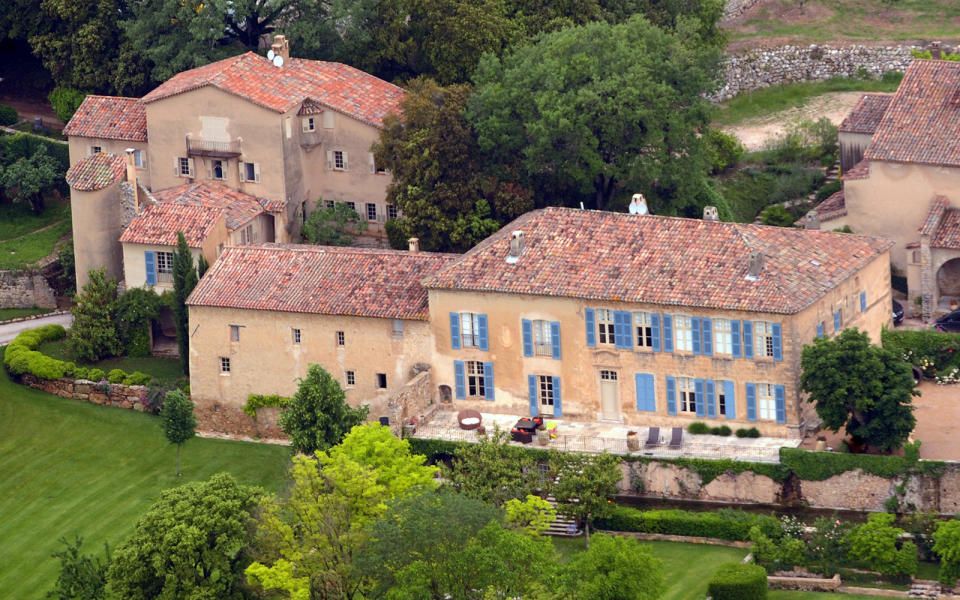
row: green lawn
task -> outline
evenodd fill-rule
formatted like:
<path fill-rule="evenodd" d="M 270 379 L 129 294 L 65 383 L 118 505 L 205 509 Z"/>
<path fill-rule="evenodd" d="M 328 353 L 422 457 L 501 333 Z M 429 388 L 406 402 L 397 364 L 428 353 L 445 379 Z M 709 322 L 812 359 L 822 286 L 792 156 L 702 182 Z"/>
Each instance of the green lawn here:
<path fill-rule="evenodd" d="M 165 384 L 172 384 L 184 377 L 179 359 L 155 357 L 121 357 L 105 359 L 94 363 L 79 363 L 84 366 L 100 368 L 106 372 L 118 368 L 130 373 L 138 371 L 148 374 Z M 64 339 L 42 343 L 37 349 L 41 353 L 56 359 L 67 361 L 73 361 L 72 357 L 67 353 Z"/>
<path fill-rule="evenodd" d="M 775 590 L 769 590 L 767 600 L 876 600 L 883 596 L 858 595 L 854 594 L 815 592 Z"/>
<path fill-rule="evenodd" d="M 960 15 L 960 4 L 953 0 L 898 0 L 894 3 L 887 0 L 809 0 L 801 12 L 795 0 L 769 1 L 750 18 L 729 28 L 731 39 L 775 37 L 781 38 L 780 43 L 818 43 L 838 40 L 903 41 L 919 39 L 957 39 L 957 19 Z"/>
<path fill-rule="evenodd" d="M 720 110 L 714 122 L 720 125 L 736 125 L 750 119 L 761 117 L 788 109 L 802 106 L 812 98 L 826 93 L 855 91 L 870 92 L 895 92 L 901 77 L 888 76 L 883 80 L 866 80 L 854 78 L 836 78 L 824 81 L 795 83 L 765 88 L 741 94 L 721 104 Z"/>
<path fill-rule="evenodd" d="M 702 600 L 706 595 L 708 581 L 719 566 L 729 562 L 739 562 L 749 552 L 745 549 L 699 544 L 654 541 L 642 543 L 653 547 L 653 555 L 663 561 L 666 590 L 659 600 Z M 553 538 L 554 545 L 566 559 L 584 549 L 583 537 L 577 538 Z"/>
<path fill-rule="evenodd" d="M 57 241 L 64 236 L 70 233 L 72 227 L 71 220 L 67 218 L 52 225 L 47 228 L 19 238 L 15 238 L 0 242 L 0 269 L 17 269 L 32 265 L 53 252 Z"/>
<path fill-rule="evenodd" d="M 13 319 L 49 313 L 54 309 L 40 308 L 33 307 L 35 308 L 0 308 L 0 322 L 7 321 Z"/>
<path fill-rule="evenodd" d="M 25 203 L 0 203 L 0 241 L 4 241 L 27 234 L 43 227 L 65 220 L 69 221 L 71 216 L 69 203 L 54 204 L 52 203 L 39 215 L 34 214 Z"/>
<path fill-rule="evenodd" d="M 163 489 L 227 470 L 244 483 L 260 485 L 275 492 L 285 487 L 289 450 L 285 447 L 220 440 L 194 439 L 184 445 L 182 460 L 183 477 L 174 478 L 175 448 L 166 442 L 157 417 L 131 411 L 66 400 L 11 383 L 4 369 L 0 370 L 0 537 L 0 599 L 40 600 L 51 586 L 58 572 L 58 562 L 49 555 L 60 548 L 57 539 L 78 533 L 84 538 L 86 551 L 102 552 L 104 540 L 115 547 L 128 535 L 136 521 Z"/>

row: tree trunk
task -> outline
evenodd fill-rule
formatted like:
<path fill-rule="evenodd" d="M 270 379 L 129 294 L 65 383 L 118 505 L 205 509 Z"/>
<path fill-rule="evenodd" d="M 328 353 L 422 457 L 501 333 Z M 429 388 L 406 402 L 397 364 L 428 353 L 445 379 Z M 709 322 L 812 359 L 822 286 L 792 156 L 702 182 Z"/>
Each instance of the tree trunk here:
<path fill-rule="evenodd" d="M 585 537 L 585 545 L 587 550 L 589 550 L 590 544 L 590 528 L 589 524 L 590 522 L 590 518 L 589 513 L 586 518 L 584 523 Z"/>
<path fill-rule="evenodd" d="M 616 186 L 616 179 L 613 177 L 607 177 L 602 174 L 597 174 L 594 180 L 595 196 L 596 208 L 599 210 L 604 210 L 612 198 L 613 192 Z"/>
<path fill-rule="evenodd" d="M 176 476 L 180 475 L 179 467 L 180 463 L 180 453 L 182 445 L 183 444 L 177 444 L 176 470 Z"/>

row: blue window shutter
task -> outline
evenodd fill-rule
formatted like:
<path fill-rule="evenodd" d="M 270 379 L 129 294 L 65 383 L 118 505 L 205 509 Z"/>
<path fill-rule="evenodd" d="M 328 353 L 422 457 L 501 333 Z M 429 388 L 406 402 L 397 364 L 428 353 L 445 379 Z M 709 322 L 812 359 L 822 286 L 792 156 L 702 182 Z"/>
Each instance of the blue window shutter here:
<path fill-rule="evenodd" d="M 523 353 L 524 356 L 529 357 L 533 356 L 533 339 L 532 324 L 531 320 L 523 319 L 522 322 L 522 331 Z"/>
<path fill-rule="evenodd" d="M 656 412 L 656 406 L 654 384 L 654 374 L 638 373 L 635 377 L 637 401 L 637 411 Z"/>
<path fill-rule="evenodd" d="M 484 373 L 484 377 L 485 399 L 492 402 L 495 398 L 494 387 L 494 375 L 492 362 L 483 362 Z"/>
<path fill-rule="evenodd" d="M 150 286 L 155 286 L 157 281 L 156 272 L 156 267 L 155 252 L 151 251 L 145 251 L 145 262 L 146 284 Z"/>
<path fill-rule="evenodd" d="M 455 391 L 457 399 L 466 399 L 465 370 L 464 361 L 454 361 L 455 373 Z"/>
<path fill-rule="evenodd" d="M 753 325 L 751 321 L 744 320 L 742 323 L 743 333 L 743 352 L 744 358 L 752 359 L 754 357 L 753 348 Z"/>
<path fill-rule="evenodd" d="M 623 313 L 620 311 L 615 311 L 613 315 L 614 317 L 614 337 L 615 347 L 619 349 L 623 347 L 623 342 L 622 340 L 624 328 L 622 321 L 622 317 Z"/>
<path fill-rule="evenodd" d="M 750 421 L 757 421 L 756 391 L 756 384 L 752 383 L 746 383 L 746 403 L 747 419 Z"/>
<path fill-rule="evenodd" d="M 632 338 L 633 338 L 632 329 L 632 314 L 627 311 L 615 311 L 614 318 L 615 329 L 614 334 L 616 347 L 622 349 L 629 349 L 633 347 Z"/>
<path fill-rule="evenodd" d="M 587 308 L 585 311 L 586 333 L 586 342 L 588 347 L 596 347 L 596 331 L 594 310 Z"/>
<path fill-rule="evenodd" d="M 652 349 L 658 352 L 661 350 L 660 319 L 660 314 L 651 314 L 651 319 Z"/>
<path fill-rule="evenodd" d="M 672 316 L 668 314 L 663 314 L 663 350 L 666 352 L 673 352 Z"/>
<path fill-rule="evenodd" d="M 835 310 L 834 315 L 834 331 L 839 331 L 840 329 L 840 312 Z"/>
<path fill-rule="evenodd" d="M 539 407 L 537 395 L 537 381 L 535 375 L 528 375 L 528 383 L 529 405 L 530 414 L 536 417 L 539 413 Z"/>
<path fill-rule="evenodd" d="M 667 412 L 671 415 L 677 415 L 676 389 L 676 382 L 674 377 L 670 376 L 666 376 Z"/>
<path fill-rule="evenodd" d="M 695 379 L 695 405 L 696 415 L 699 417 L 704 417 L 706 413 L 705 410 L 705 400 L 704 379 Z"/>
<path fill-rule="evenodd" d="M 627 349 L 633 349 L 633 330 L 632 313 L 624 310 L 622 319 L 623 321 L 623 347 Z"/>
<path fill-rule="evenodd" d="M 731 320 L 731 352 L 733 358 L 739 358 L 742 356 L 741 349 L 740 324 L 740 320 Z"/>
<path fill-rule="evenodd" d="M 817 324 L 817 338 L 822 338 L 824 335 L 824 329 L 823 324 L 822 322 Z"/>
<path fill-rule="evenodd" d="M 705 382 L 706 410 L 707 417 L 712 418 L 717 418 L 716 401 L 715 384 L 714 380 L 708 379 Z"/>
<path fill-rule="evenodd" d="M 697 355 L 701 354 L 701 318 L 691 318 L 692 334 L 692 350 L 693 354 Z"/>
<path fill-rule="evenodd" d="M 860 294 L 860 306 L 861 312 L 865 312 L 867 307 L 866 297 L 866 293 L 867 292 L 863 291 Z"/>
<path fill-rule="evenodd" d="M 772 329 L 773 353 L 773 357 L 775 361 L 782 361 L 782 327 L 780 323 L 773 323 Z"/>
<path fill-rule="evenodd" d="M 449 314 L 450 320 L 451 348 L 455 350 L 461 348 L 460 327 L 460 317 L 458 313 L 452 312 Z"/>
<path fill-rule="evenodd" d="M 784 385 L 777 385 L 775 388 L 775 401 L 776 419 L 777 423 L 786 423 L 785 391 Z"/>
<path fill-rule="evenodd" d="M 557 320 L 550 323 L 552 350 L 552 358 L 557 359 L 561 359 L 561 343 L 560 324 Z"/>
<path fill-rule="evenodd" d="M 562 417 L 562 403 L 561 382 L 560 377 L 553 376 L 552 381 L 553 379 L 554 401 L 554 417 Z"/>
<path fill-rule="evenodd" d="M 731 381 L 725 381 L 723 382 L 725 393 L 725 416 L 729 419 L 736 419 L 735 384 Z"/>
<path fill-rule="evenodd" d="M 477 317 L 477 328 L 479 336 L 479 349 L 485 351 L 489 350 L 487 315 L 485 314 L 479 314 Z"/>
<path fill-rule="evenodd" d="M 702 353 L 708 356 L 712 356 L 712 322 L 710 318 L 702 318 Z"/>

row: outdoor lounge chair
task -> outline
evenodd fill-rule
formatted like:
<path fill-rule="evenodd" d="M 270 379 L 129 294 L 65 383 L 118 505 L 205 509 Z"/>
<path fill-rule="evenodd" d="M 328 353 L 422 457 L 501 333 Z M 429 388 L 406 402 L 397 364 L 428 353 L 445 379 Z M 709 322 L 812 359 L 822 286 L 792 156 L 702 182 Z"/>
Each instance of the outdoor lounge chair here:
<path fill-rule="evenodd" d="M 659 427 L 650 427 L 648 437 L 645 443 L 645 448 L 657 448 L 660 444 L 660 431 Z"/>
<path fill-rule="evenodd" d="M 683 444 L 683 427 L 673 427 L 672 429 L 671 438 L 668 447 L 671 449 L 680 449 Z"/>

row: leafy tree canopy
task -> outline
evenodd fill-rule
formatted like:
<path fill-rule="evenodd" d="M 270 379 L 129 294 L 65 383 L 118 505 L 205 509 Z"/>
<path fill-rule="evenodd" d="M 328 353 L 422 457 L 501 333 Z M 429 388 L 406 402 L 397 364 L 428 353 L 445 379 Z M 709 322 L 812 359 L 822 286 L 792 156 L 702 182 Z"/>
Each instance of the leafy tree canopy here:
<path fill-rule="evenodd" d="M 956 520 L 939 522 L 932 536 L 934 540 L 933 551 L 942 559 L 939 573 L 939 582 L 947 586 L 952 586 L 960 574 L 960 521 Z"/>
<path fill-rule="evenodd" d="M 367 417 L 369 409 L 365 407 L 354 409 L 346 403 L 346 396 L 339 383 L 324 369 L 318 365 L 310 365 L 306 377 L 299 380 L 298 389 L 279 419 L 283 430 L 290 438 L 293 450 L 305 454 L 311 454 L 318 450 L 325 451 L 338 444 L 353 427 L 362 423 Z"/>
<path fill-rule="evenodd" d="M 917 547 L 913 542 L 903 542 L 898 549 L 899 540 L 904 530 L 894 526 L 895 515 L 888 513 L 877 513 L 869 515 L 867 522 L 852 530 L 848 536 L 850 555 L 866 562 L 874 570 L 886 575 L 895 576 L 916 574 L 918 566 Z"/>
<path fill-rule="evenodd" d="M 165 436 L 170 443 L 177 445 L 177 455 L 176 474 L 179 475 L 180 453 L 183 444 L 194 437 L 197 423 L 194 413 L 194 404 L 181 390 L 172 390 L 165 395 L 163 406 L 160 412 L 160 416 L 163 424 Z"/>
<path fill-rule="evenodd" d="M 349 207 L 346 203 L 338 202 L 331 207 L 320 208 L 323 199 L 317 201 L 317 208 L 311 212 L 302 228 L 302 235 L 305 241 L 314 244 L 338 246 L 348 246 L 352 240 L 351 233 L 355 232 L 359 233 L 367 229 L 367 224 L 354 209 Z"/>
<path fill-rule="evenodd" d="M 183 233 L 178 231 L 177 236 L 178 240 L 177 247 L 174 253 L 172 271 L 174 287 L 172 309 L 177 338 L 181 366 L 185 375 L 189 375 L 189 314 L 186 301 L 198 282 L 197 272 L 195 268 L 193 256 Z"/>
<path fill-rule="evenodd" d="M 643 191 L 656 213 L 699 214 L 708 192 L 709 153 L 701 134 L 709 124 L 711 107 L 702 95 L 713 87 L 720 55 L 719 49 L 704 46 L 696 40 L 662 30 L 636 15 L 622 24 L 593 23 L 540 36 L 534 44 L 517 48 L 502 59 L 485 54 L 475 75 L 476 91 L 469 101 L 469 114 L 481 147 L 499 166 L 520 165 L 524 182 L 534 186 L 541 197 L 566 197 L 568 202 L 587 201 L 597 208 L 606 209 L 615 198 L 627 198 L 631 192 Z"/>
<path fill-rule="evenodd" d="M 595 454 L 556 452 L 550 458 L 550 465 L 555 477 L 550 488 L 558 503 L 558 512 L 583 521 L 585 532 L 585 543 L 588 549 L 590 545 L 589 525 L 592 518 L 601 518 L 607 515 L 613 506 L 609 500 L 618 490 L 618 484 L 622 478 L 617 457 L 607 454 Z"/>
<path fill-rule="evenodd" d="M 480 437 L 479 443 L 461 446 L 457 451 L 452 463 L 452 467 L 446 475 L 455 489 L 466 496 L 499 506 L 511 499 L 521 499 L 532 493 L 539 483 L 525 473 L 525 470 L 534 467 L 533 461 L 523 449 L 509 444 L 506 432 L 496 431 Z"/>
<path fill-rule="evenodd" d="M 854 328 L 845 330 L 833 338 L 819 338 L 803 349 L 801 361 L 801 389 L 808 394 L 825 426 L 834 431 L 844 428 L 853 437 L 881 451 L 889 451 L 901 447 L 907 440 L 917 421 L 913 413 L 912 396 L 917 395 L 910 366 L 888 350 L 872 345 L 867 334 Z"/>
<path fill-rule="evenodd" d="M 195 482 L 161 492 L 160 498 L 138 522 L 133 533 L 117 550 L 107 576 L 109 588 L 116 597 L 134 600 L 157 598 L 215 598 L 227 600 L 238 600 L 246 597 L 243 572 L 249 561 L 247 550 L 252 535 L 253 515 L 262 492 L 256 488 L 239 485 L 229 474 L 221 473 L 204 482 Z"/>
<path fill-rule="evenodd" d="M 94 362 L 102 358 L 121 354 L 123 349 L 118 332 L 118 324 L 115 317 L 117 302 L 117 280 L 107 277 L 105 268 L 89 271 L 89 280 L 75 299 L 75 304 L 71 309 L 73 320 L 66 346 L 72 356 L 81 361 Z"/>
<path fill-rule="evenodd" d="M 104 600 L 106 592 L 106 575 L 110 560 L 109 546 L 105 545 L 105 560 L 79 553 L 84 540 L 77 534 L 72 542 L 64 538 L 59 540 L 66 547 L 51 556 L 60 560 L 60 572 L 53 588 L 47 593 L 46 598 L 53 600 Z"/>
<path fill-rule="evenodd" d="M 34 213 L 42 213 L 44 209 L 43 193 L 56 185 L 64 174 L 58 171 L 58 162 L 47 153 L 45 146 L 39 145 L 30 158 L 22 157 L 0 171 L 0 183 L 3 187 L 5 195 L 15 202 L 27 202 Z"/>
<path fill-rule="evenodd" d="M 651 556 L 650 546 L 643 546 L 634 539 L 600 534 L 595 536 L 592 544 L 587 551 L 576 555 L 562 572 L 560 582 L 561 597 L 573 600 L 655 600 L 661 596 L 665 588 L 661 561 Z"/>

